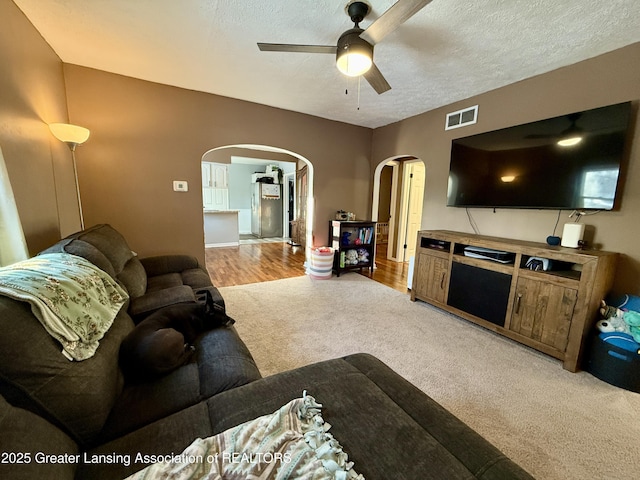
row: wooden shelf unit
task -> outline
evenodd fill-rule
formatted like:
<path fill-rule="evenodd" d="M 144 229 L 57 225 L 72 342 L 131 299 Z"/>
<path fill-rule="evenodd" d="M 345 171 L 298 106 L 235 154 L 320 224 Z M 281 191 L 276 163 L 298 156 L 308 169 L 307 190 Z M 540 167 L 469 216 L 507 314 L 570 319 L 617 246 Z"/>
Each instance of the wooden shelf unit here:
<path fill-rule="evenodd" d="M 341 272 L 366 268 L 373 272 L 375 261 L 376 231 L 376 222 L 366 221 L 336 221 L 330 221 L 329 228 L 329 243 L 334 250 L 334 263 L 333 270 L 339 278 Z M 349 250 L 358 250 L 363 248 L 368 254 L 367 261 L 349 265 L 341 265 L 341 254 L 345 253 Z M 350 235 L 344 237 L 345 233 Z"/>
<path fill-rule="evenodd" d="M 611 252 L 575 249 L 524 241 L 439 230 L 418 232 L 414 274 L 410 300 L 422 300 L 563 361 L 563 368 L 573 372 L 579 370 L 583 350 L 589 334 L 598 318 L 601 300 L 607 295 L 613 283 L 618 254 Z M 506 263 L 465 255 L 465 247 L 479 247 L 506 252 Z M 526 265 L 531 256 L 553 262 L 550 270 L 529 270 Z"/>

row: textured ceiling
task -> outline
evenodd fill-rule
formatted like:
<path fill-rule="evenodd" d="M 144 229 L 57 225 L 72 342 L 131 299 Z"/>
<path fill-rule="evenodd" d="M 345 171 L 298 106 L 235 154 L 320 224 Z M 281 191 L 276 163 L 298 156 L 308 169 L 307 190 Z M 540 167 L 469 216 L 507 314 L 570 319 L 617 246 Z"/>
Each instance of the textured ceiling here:
<path fill-rule="evenodd" d="M 256 42 L 335 45 L 340 34 L 353 26 L 345 12 L 345 0 L 13 0 L 64 62 L 165 84 L 226 96 L 363 126 L 375 128 L 640 41 L 640 0 L 434 0 L 375 47 L 374 61 L 393 88 L 378 96 L 363 79 L 358 96 L 358 79 L 348 79 L 337 71 L 333 55 L 259 52 Z M 369 0 L 373 10 L 360 26 L 365 28 L 393 4 L 394 0 Z"/>

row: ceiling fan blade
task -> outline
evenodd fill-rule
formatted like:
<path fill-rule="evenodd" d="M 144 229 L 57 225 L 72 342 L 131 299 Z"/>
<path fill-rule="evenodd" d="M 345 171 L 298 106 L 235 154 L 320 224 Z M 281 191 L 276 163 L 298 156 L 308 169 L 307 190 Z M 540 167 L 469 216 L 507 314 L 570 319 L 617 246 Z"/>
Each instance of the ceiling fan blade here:
<path fill-rule="evenodd" d="M 315 53 L 336 54 L 337 46 L 309 45 L 284 44 L 262 43 L 258 43 L 258 48 L 262 51 L 287 52 L 302 53 Z"/>
<path fill-rule="evenodd" d="M 363 74 L 364 77 L 372 87 L 379 95 L 391 89 L 391 87 L 380 71 L 374 63 L 369 70 Z"/>
<path fill-rule="evenodd" d="M 386 36 L 393 31 L 433 0 L 399 0 L 393 5 L 368 27 L 360 36 L 362 38 L 373 45 L 377 44 Z"/>

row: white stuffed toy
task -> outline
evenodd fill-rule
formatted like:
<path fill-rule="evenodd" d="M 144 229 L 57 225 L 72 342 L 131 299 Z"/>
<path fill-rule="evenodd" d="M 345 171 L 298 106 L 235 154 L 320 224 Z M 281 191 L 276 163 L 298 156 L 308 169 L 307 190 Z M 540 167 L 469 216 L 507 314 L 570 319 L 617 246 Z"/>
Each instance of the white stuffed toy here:
<path fill-rule="evenodd" d="M 613 332 L 630 333 L 630 326 L 624 319 L 624 312 L 617 308 L 606 305 L 604 299 L 601 304 L 600 312 L 604 318 L 596 323 L 596 327 L 602 332 Z"/>
<path fill-rule="evenodd" d="M 345 256 L 345 264 L 348 265 L 357 265 L 358 263 L 358 254 L 356 250 L 352 249 L 346 251 Z"/>
<path fill-rule="evenodd" d="M 366 263 L 368 262 L 369 254 L 367 250 L 363 248 L 357 250 L 358 258 L 358 262 L 361 263 Z"/>

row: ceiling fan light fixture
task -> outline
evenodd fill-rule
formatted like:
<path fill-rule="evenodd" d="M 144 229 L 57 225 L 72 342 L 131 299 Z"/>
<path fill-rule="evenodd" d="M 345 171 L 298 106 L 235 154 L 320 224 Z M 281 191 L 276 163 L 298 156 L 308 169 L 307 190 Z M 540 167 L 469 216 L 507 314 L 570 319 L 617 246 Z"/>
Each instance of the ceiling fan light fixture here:
<path fill-rule="evenodd" d="M 502 182 L 505 183 L 512 183 L 517 178 L 516 176 L 511 174 L 507 174 L 500 177 Z"/>
<path fill-rule="evenodd" d="M 582 141 L 584 133 L 582 129 L 577 126 L 577 122 L 578 122 L 582 114 L 580 113 L 575 113 L 566 116 L 571 121 L 569 128 L 565 129 L 561 134 L 556 144 L 563 147 L 570 147 L 574 146 L 578 144 Z"/>
<path fill-rule="evenodd" d="M 571 137 L 566 137 L 562 139 L 557 142 L 558 145 L 564 147 L 569 147 L 574 146 L 581 142 L 583 137 L 579 136 L 573 136 Z"/>
<path fill-rule="evenodd" d="M 345 75 L 355 77 L 364 74 L 371 68 L 372 64 L 371 58 L 361 53 L 347 53 L 338 58 L 336 64 L 338 69 Z"/>
<path fill-rule="evenodd" d="M 367 72 L 371 67 L 373 63 L 373 46 L 359 36 L 363 29 L 355 28 L 344 32 L 338 40 L 336 58 L 336 65 L 339 71 L 348 76 L 358 76 Z"/>

